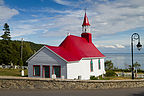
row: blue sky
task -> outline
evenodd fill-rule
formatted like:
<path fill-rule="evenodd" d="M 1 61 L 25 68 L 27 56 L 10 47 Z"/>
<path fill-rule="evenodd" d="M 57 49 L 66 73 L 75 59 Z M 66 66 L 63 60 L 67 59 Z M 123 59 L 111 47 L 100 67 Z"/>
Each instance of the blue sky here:
<path fill-rule="evenodd" d="M 140 34 L 142 46 L 144 43 L 144 0 L 0 0 L 0 35 L 4 34 L 3 33 L 2 29 L 5 22 L 9 24 L 11 31 L 11 35 L 13 40 L 21 40 L 22 37 L 24 40 L 44 44 L 58 46 L 64 39 L 67 35 L 68 32 L 73 35 L 80 36 L 82 28 L 81 27 L 83 21 L 84 13 L 84 9 L 87 8 L 87 13 L 91 27 L 91 32 L 93 36 L 93 42 L 99 50 L 105 53 L 115 52 L 116 53 L 120 52 L 125 53 L 130 53 L 130 38 L 133 33 L 136 32 Z M 144 54 L 144 48 L 139 52 Z M 137 42 L 135 40 L 135 45 Z M 137 52 L 139 51 L 134 51 Z"/>

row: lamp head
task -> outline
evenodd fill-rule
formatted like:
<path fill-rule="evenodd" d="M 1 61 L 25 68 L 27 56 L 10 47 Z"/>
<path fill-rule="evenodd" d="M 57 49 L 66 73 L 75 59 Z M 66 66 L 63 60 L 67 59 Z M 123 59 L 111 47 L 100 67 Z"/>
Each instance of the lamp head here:
<path fill-rule="evenodd" d="M 141 50 L 142 46 L 139 41 L 137 45 L 136 45 L 139 51 Z"/>

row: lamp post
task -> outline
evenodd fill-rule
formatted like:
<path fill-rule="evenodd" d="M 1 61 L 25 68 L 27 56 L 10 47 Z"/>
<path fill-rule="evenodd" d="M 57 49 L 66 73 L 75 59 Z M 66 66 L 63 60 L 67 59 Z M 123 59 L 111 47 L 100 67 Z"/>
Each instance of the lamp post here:
<path fill-rule="evenodd" d="M 133 35 L 132 33 L 131 40 L 131 48 L 132 60 L 132 79 L 134 79 L 134 71 L 133 58 L 133 42 L 134 40 L 138 40 L 138 44 L 136 45 L 139 51 L 141 51 L 139 50 L 143 47 L 142 46 L 140 43 L 140 37 L 138 33 L 134 33 Z"/>

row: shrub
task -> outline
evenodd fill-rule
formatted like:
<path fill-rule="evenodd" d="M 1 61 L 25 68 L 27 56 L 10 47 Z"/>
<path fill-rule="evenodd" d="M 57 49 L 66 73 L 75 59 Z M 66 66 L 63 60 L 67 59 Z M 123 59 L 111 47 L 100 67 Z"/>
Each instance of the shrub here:
<path fill-rule="evenodd" d="M 90 80 L 98 80 L 98 77 L 92 76 L 91 75 Z"/>
<path fill-rule="evenodd" d="M 117 74 L 112 70 L 107 70 L 105 76 L 109 77 L 113 76 L 117 76 Z"/>

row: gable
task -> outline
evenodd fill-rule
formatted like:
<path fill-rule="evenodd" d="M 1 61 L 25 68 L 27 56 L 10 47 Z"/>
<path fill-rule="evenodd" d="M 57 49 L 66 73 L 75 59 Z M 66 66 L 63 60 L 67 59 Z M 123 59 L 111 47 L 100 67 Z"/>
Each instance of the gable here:
<path fill-rule="evenodd" d="M 26 61 L 29 62 L 40 63 L 49 64 L 54 64 L 65 63 L 67 62 L 55 54 L 47 48 L 45 47 L 43 47 L 32 56 Z"/>

